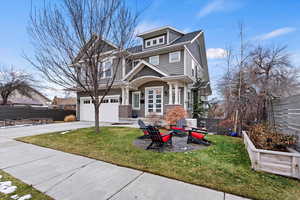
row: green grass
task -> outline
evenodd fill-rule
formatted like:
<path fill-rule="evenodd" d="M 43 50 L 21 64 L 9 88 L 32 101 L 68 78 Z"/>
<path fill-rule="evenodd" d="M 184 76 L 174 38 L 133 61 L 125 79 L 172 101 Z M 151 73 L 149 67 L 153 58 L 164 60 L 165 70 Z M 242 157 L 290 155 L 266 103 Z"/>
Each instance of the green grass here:
<path fill-rule="evenodd" d="M 230 193 L 254 199 L 269 200 L 293 200 L 300 199 L 300 181 L 266 173 L 253 171 L 250 166 L 250 161 L 241 139 L 226 136 L 214 135 L 209 135 L 208 139 L 212 141 L 213 145 L 205 149 L 183 153 L 161 153 L 140 149 L 134 146 L 133 142 L 137 137 L 142 135 L 140 129 L 115 127 L 103 127 L 101 134 L 96 134 L 92 128 L 81 129 L 64 134 L 55 133 L 21 138 L 18 140 L 22 141 L 89 157 L 123 166 L 129 167 L 168 177 Z"/>
<path fill-rule="evenodd" d="M 31 200 L 53 200 L 53 199 L 46 195 L 33 188 L 33 187 L 26 184 L 8 174 L 1 170 L 0 171 L 0 175 L 4 176 L 0 179 L 1 183 L 3 181 L 11 181 L 12 183 L 12 185 L 17 186 L 17 188 L 15 192 L 10 194 L 4 195 L 6 194 L 0 193 L 0 199 L 3 200 L 13 200 L 9 197 L 16 194 L 18 194 L 20 197 L 27 194 L 31 194 L 32 196 Z"/>

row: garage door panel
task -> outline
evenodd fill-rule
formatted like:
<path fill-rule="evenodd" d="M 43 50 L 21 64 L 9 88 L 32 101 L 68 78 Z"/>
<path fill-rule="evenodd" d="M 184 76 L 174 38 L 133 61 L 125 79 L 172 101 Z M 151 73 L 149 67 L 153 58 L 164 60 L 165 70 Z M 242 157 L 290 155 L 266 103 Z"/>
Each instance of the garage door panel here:
<path fill-rule="evenodd" d="M 119 97 L 117 96 L 108 97 L 110 96 L 106 97 L 104 103 L 101 104 L 99 111 L 99 121 L 102 122 L 118 122 L 119 120 Z M 83 97 L 85 98 L 81 98 L 80 103 L 80 120 L 83 121 L 95 121 L 94 112 L 94 106 L 92 103 L 91 98 Z"/>

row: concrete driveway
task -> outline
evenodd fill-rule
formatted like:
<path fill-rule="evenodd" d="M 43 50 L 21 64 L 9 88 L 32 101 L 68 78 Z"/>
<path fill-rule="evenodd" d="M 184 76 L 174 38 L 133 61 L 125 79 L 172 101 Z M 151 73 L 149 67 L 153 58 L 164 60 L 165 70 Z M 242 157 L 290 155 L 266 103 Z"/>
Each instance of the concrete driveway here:
<path fill-rule="evenodd" d="M 15 177 L 43 192 L 57 200 L 99 200 L 110 199 L 119 200 L 130 199 L 150 200 L 154 199 L 159 200 L 167 199 L 178 200 L 192 200 L 196 199 L 207 200 L 242 200 L 243 198 L 217 191 L 150 174 L 140 171 L 122 167 L 91 159 L 29 144 L 27 144 L 13 140 L 12 138 L 50 132 L 75 129 L 92 126 L 90 122 L 73 122 L 75 123 L 56 124 L 25 127 L 4 129 L 0 129 L 0 168 Z"/>

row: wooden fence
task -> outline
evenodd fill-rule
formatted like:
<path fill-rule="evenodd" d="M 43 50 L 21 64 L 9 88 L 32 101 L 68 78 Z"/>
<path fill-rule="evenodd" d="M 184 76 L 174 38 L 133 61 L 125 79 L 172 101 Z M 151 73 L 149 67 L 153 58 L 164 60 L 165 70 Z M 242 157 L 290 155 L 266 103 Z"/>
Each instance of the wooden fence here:
<path fill-rule="evenodd" d="M 270 122 L 273 123 L 275 122 L 275 125 L 278 131 L 282 133 L 291 134 L 296 135 L 298 139 L 297 148 L 300 152 L 300 95 L 297 95 L 288 97 L 285 98 L 277 99 L 273 101 L 273 110 L 271 109 L 269 113 L 270 113 L 269 118 Z"/>
<path fill-rule="evenodd" d="M 23 119 L 40 118 L 47 118 L 51 119 L 55 121 L 62 121 L 66 115 L 72 115 L 70 114 L 76 115 L 76 111 L 70 110 L 56 109 L 52 109 L 45 107 L 32 107 L 26 106 L 18 107 L 20 106 L 15 107 L 11 106 L 0 106 L 0 121 L 3 120 L 19 120 Z"/>

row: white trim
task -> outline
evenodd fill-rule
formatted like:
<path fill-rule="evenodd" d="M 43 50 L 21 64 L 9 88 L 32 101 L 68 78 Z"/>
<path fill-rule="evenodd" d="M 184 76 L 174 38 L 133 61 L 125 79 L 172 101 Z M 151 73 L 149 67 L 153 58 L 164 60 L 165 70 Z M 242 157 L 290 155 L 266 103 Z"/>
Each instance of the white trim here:
<path fill-rule="evenodd" d="M 165 45 L 161 47 L 159 47 L 152 49 L 139 52 L 135 53 L 130 53 L 129 51 L 130 55 L 136 55 L 148 53 L 150 52 L 162 50 L 175 47 L 180 46 L 187 44 L 191 43 L 189 42 L 191 41 L 184 41 L 186 42 L 182 42 L 177 44 L 169 45 L 165 46 Z"/>
<path fill-rule="evenodd" d="M 169 55 L 169 63 L 173 63 L 180 62 L 181 58 L 181 51 L 176 51 L 174 52 L 170 52 Z M 174 54 L 178 54 L 178 59 L 177 60 L 173 60 L 172 62 L 171 57 L 171 55 L 176 55 Z"/>
<path fill-rule="evenodd" d="M 159 65 L 159 55 L 155 55 L 157 56 L 150 56 L 149 59 L 149 63 L 153 65 Z M 154 58 L 157 58 L 157 63 L 152 63 Z"/>
<path fill-rule="evenodd" d="M 161 35 L 163 36 L 154 37 L 156 38 L 147 39 L 144 41 L 145 45 L 145 49 L 146 48 L 152 47 L 165 44 L 165 35 Z M 162 43 L 159 42 L 160 39 L 163 39 Z M 150 45 L 147 45 L 147 42 L 150 42 Z M 156 42 L 156 44 L 152 44 L 154 43 L 155 40 Z"/>
<path fill-rule="evenodd" d="M 132 92 L 132 109 L 135 110 L 140 110 L 140 109 L 141 105 L 140 107 L 141 102 L 140 104 L 141 94 L 141 92 L 139 91 L 135 91 L 137 92 Z M 134 107 L 134 103 L 135 105 L 134 100 L 134 95 L 137 94 L 139 95 L 139 100 L 138 104 L 139 106 L 138 107 Z"/>
<path fill-rule="evenodd" d="M 186 48 L 184 48 L 184 75 L 188 74 L 186 72 L 186 67 L 187 53 Z"/>
<path fill-rule="evenodd" d="M 191 41 L 192 44 L 202 33 L 203 35 L 203 31 L 202 31 L 194 37 Z"/>
<path fill-rule="evenodd" d="M 122 59 L 122 78 L 125 76 L 126 72 L 126 61 L 124 57 Z"/>
<path fill-rule="evenodd" d="M 148 98 L 147 91 L 151 89 L 159 89 L 157 88 L 161 89 L 161 112 L 159 113 L 156 112 L 156 114 L 161 115 L 163 115 L 163 107 L 164 95 L 163 97 L 164 93 L 163 89 L 164 87 L 162 86 L 156 86 L 152 87 L 145 87 L 145 116 L 149 115 L 148 108 Z M 154 102 L 153 103 L 154 105 Z"/>
<path fill-rule="evenodd" d="M 161 74 L 166 77 L 167 76 L 169 76 L 163 72 L 153 65 L 149 63 L 144 60 L 141 60 L 137 66 L 130 71 L 123 79 L 124 82 L 127 78 L 129 78 L 137 73 L 146 65 L 150 68 Z"/>
<path fill-rule="evenodd" d="M 200 64 L 195 58 L 186 46 L 185 44 L 184 47 L 185 48 L 192 58 L 193 59 L 194 59 L 196 63 L 197 61 L 197 63 L 201 68 L 202 66 Z"/>
<path fill-rule="evenodd" d="M 170 29 L 175 31 L 184 35 L 184 34 L 186 34 L 181 31 L 177 29 L 170 26 L 164 26 L 162 27 L 161 27 L 149 30 L 150 31 L 147 31 L 137 34 L 137 37 L 139 37 L 143 35 L 158 31 L 165 29 Z"/>
<path fill-rule="evenodd" d="M 100 75 L 100 79 L 111 78 L 113 75 L 113 58 L 111 57 L 109 58 L 105 58 L 102 63 L 102 73 L 101 71 L 102 78 Z M 111 66 L 110 71 L 111 69 L 111 74 L 110 76 L 106 76 L 106 69 L 105 65 L 107 62 L 111 62 Z M 100 62 L 99 64 L 101 64 Z"/>

